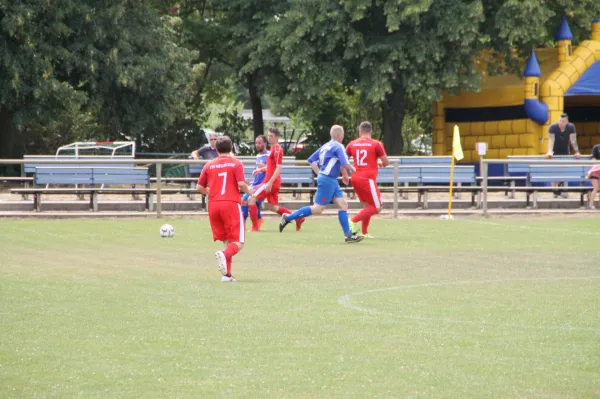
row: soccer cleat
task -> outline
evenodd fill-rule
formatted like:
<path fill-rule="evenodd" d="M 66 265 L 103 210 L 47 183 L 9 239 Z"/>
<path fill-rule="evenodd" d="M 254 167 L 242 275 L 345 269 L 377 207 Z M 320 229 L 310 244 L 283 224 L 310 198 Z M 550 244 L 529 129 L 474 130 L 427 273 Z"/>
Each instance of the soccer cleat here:
<path fill-rule="evenodd" d="M 227 263 L 225 255 L 223 251 L 218 251 L 214 254 L 217 259 L 220 272 L 225 276 L 227 273 Z"/>
<path fill-rule="evenodd" d="M 284 229 L 290 222 L 286 220 L 286 214 L 283 214 L 279 224 L 279 230 L 281 233 Z"/>
<path fill-rule="evenodd" d="M 364 236 L 356 235 L 350 235 L 345 238 L 345 242 L 348 243 L 353 243 L 362 241 L 364 238 Z"/>
<path fill-rule="evenodd" d="M 363 237 L 367 239 L 374 239 L 375 237 L 373 235 L 367 234 L 363 234 Z"/>
<path fill-rule="evenodd" d="M 349 216 L 348 221 L 349 227 L 352 234 L 353 235 L 357 235 L 358 233 L 358 229 L 356 225 L 351 219 Z"/>
<path fill-rule="evenodd" d="M 257 230 L 255 231 L 260 231 L 261 228 L 264 220 L 265 219 L 261 218 L 259 219 L 258 219 L 256 227 Z"/>
<path fill-rule="evenodd" d="M 302 224 L 304 223 L 306 219 L 305 218 L 301 218 L 296 220 L 296 231 L 300 231 L 301 229 Z"/>
<path fill-rule="evenodd" d="M 230 275 L 224 275 L 221 280 L 221 282 L 237 282 L 237 281 L 234 276 Z"/>

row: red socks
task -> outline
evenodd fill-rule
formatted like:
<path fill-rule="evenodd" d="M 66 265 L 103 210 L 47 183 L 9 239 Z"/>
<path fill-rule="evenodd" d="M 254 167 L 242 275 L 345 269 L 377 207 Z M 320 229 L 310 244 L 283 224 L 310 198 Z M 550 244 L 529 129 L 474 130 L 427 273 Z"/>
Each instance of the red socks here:
<path fill-rule="evenodd" d="M 279 206 L 277 212 L 280 215 L 289 214 L 293 213 L 288 209 L 284 207 L 280 206 Z"/>
<path fill-rule="evenodd" d="M 252 222 L 253 227 L 256 226 L 256 225 L 258 221 L 258 209 L 256 204 L 252 205 L 249 205 L 248 209 L 250 218 Z"/>
<path fill-rule="evenodd" d="M 225 249 L 224 252 L 225 257 L 227 261 L 227 272 L 230 276 L 231 274 L 232 257 L 238 253 L 240 249 L 239 248 L 235 243 L 229 243 Z"/>
<path fill-rule="evenodd" d="M 363 234 L 367 234 L 368 228 L 370 221 L 371 217 L 377 214 L 377 208 L 371 205 L 367 205 L 366 207 L 362 209 L 359 213 L 352 218 L 352 222 L 356 223 L 360 221 L 362 222 L 361 226 Z"/>

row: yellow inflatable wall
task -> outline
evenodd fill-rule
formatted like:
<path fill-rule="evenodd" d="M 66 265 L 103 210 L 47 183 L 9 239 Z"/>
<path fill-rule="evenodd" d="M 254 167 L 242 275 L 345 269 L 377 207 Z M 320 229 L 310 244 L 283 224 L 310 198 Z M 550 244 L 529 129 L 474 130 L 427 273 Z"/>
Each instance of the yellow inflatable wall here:
<path fill-rule="evenodd" d="M 572 35 L 564 17 L 557 34 L 558 48 L 536 49 L 529 60 L 522 79 L 514 75 L 494 76 L 483 76 L 480 92 L 464 92 L 459 95 L 445 95 L 433 105 L 433 155 L 451 155 L 452 136 L 454 125 L 459 125 L 462 145 L 465 157 L 463 162 L 478 162 L 479 158 L 475 150 L 475 142 L 486 142 L 489 147 L 485 158 L 505 158 L 511 155 L 541 155 L 547 152 L 547 131 L 550 124 L 558 121 L 560 113 L 574 109 L 579 116 L 584 112 L 593 113 L 590 118 L 576 119 L 570 115 L 570 120 L 575 124 L 578 135 L 578 145 L 582 154 L 589 154 L 594 144 L 600 144 L 600 93 L 564 97 L 565 94 L 594 63 L 600 62 L 600 19 L 594 20 L 592 26 L 592 38 L 583 42 L 573 51 L 571 44 Z M 524 107 L 528 101 L 530 108 Z"/>

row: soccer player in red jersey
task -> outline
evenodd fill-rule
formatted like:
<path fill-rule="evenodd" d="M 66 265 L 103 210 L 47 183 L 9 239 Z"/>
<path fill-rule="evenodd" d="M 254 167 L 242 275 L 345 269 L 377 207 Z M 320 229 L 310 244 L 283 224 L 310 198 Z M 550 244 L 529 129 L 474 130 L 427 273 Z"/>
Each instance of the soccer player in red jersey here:
<path fill-rule="evenodd" d="M 351 218 L 351 230 L 354 235 L 358 232 L 355 223 L 361 222 L 362 234 L 367 238 L 373 238 L 368 233 L 368 227 L 372 216 L 382 211 L 382 198 L 376 182 L 379 164 L 384 167 L 389 165 L 389 161 L 384 148 L 381 142 L 372 138 L 372 125 L 367 121 L 360 123 L 359 130 L 359 138 L 349 143 L 346 148 L 347 155 L 353 158 L 356 170 L 351 177 L 351 183 L 361 203 L 366 205 L 358 214 Z"/>
<path fill-rule="evenodd" d="M 288 209 L 279 205 L 279 193 L 281 186 L 281 170 L 283 162 L 283 150 L 279 144 L 280 133 L 278 129 L 274 128 L 268 128 L 268 139 L 270 146 L 269 154 L 267 158 L 266 176 L 264 182 L 254 189 L 254 195 L 248 201 L 249 213 L 253 226 L 259 225 L 258 210 L 256 206 L 256 202 L 266 199 L 270 210 L 280 215 L 293 213 Z M 301 226 L 305 219 L 303 218 L 296 220 L 296 231 L 300 230 Z"/>
<path fill-rule="evenodd" d="M 232 142 L 228 136 L 219 136 L 215 147 L 219 156 L 206 164 L 203 169 L 198 181 L 198 190 L 201 194 L 208 195 L 208 213 L 214 241 L 224 241 L 225 249 L 215 253 L 222 276 L 222 282 L 233 282 L 237 280 L 231 275 L 232 257 L 243 248 L 245 239 L 245 224 L 240 204 L 241 200 L 240 191 L 253 195 L 252 188 L 248 186 L 245 180 L 243 164 L 231 156 Z"/>

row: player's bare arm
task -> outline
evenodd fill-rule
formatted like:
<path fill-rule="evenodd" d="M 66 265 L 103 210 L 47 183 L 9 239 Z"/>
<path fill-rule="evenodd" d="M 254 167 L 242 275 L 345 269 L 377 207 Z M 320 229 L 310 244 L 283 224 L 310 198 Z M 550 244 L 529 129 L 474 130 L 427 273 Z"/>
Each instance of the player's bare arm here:
<path fill-rule="evenodd" d="M 319 169 L 318 162 L 312 162 L 314 163 L 310 163 L 311 168 L 315 174 L 316 175 L 318 176 L 320 171 Z"/>
<path fill-rule="evenodd" d="M 208 187 L 200 186 L 202 185 L 197 185 L 197 190 L 200 194 L 207 195 L 209 194 L 209 190 Z"/>
<path fill-rule="evenodd" d="M 572 147 L 575 152 L 575 155 L 578 159 L 580 155 L 579 149 L 577 143 L 577 137 L 576 133 L 571 133 L 569 136 L 570 143 Z"/>
<path fill-rule="evenodd" d="M 553 150 L 555 141 L 555 137 L 554 133 L 550 133 L 549 131 L 548 136 L 548 149 L 547 154 L 548 156 L 552 156 L 553 154 Z"/>
<path fill-rule="evenodd" d="M 238 187 L 240 191 L 241 192 L 249 194 L 251 197 L 253 194 L 253 190 L 246 182 L 242 181 L 241 181 L 239 182 L 238 183 Z"/>
<path fill-rule="evenodd" d="M 252 174 L 254 175 L 264 172 L 266 172 L 266 166 L 260 168 L 258 168 L 254 170 Z"/>
<path fill-rule="evenodd" d="M 347 170 L 352 172 L 356 172 L 356 170 L 354 166 L 350 164 L 345 164 L 347 165 L 342 166 L 342 174 L 344 170 Z"/>
<path fill-rule="evenodd" d="M 267 183 L 265 187 L 266 192 L 271 192 L 272 186 L 274 182 L 280 174 L 282 168 L 282 164 L 278 164 L 273 175 Z"/>
<path fill-rule="evenodd" d="M 390 164 L 389 157 L 388 159 L 387 155 L 382 155 L 384 156 L 379 157 L 379 159 L 381 162 L 381 167 L 386 167 Z"/>
<path fill-rule="evenodd" d="M 350 181 L 350 177 L 349 177 L 347 169 L 342 168 L 341 170 L 342 178 L 342 182 L 346 185 L 348 185 Z"/>

